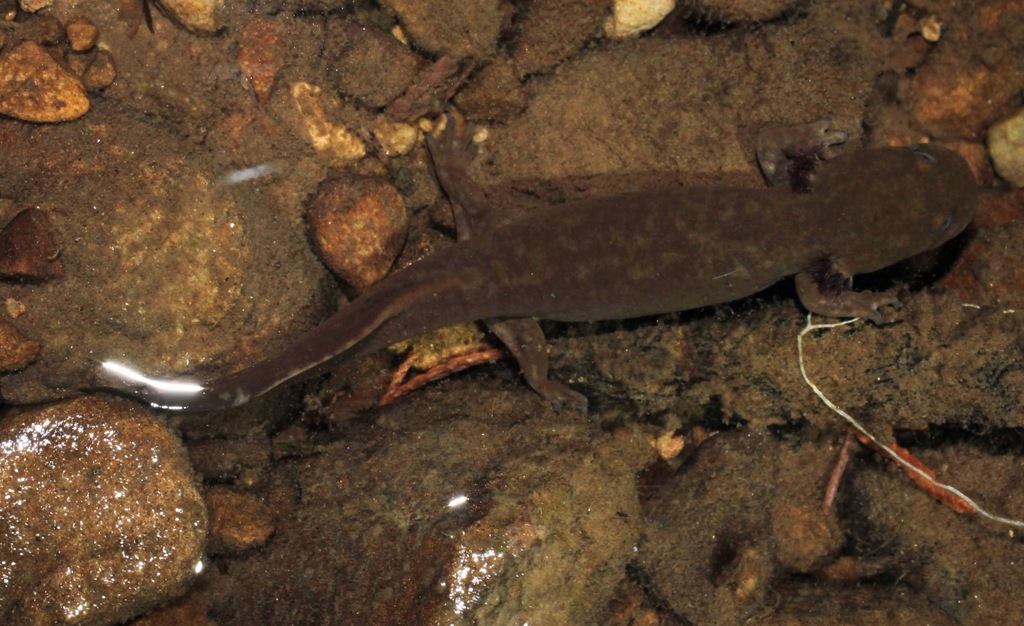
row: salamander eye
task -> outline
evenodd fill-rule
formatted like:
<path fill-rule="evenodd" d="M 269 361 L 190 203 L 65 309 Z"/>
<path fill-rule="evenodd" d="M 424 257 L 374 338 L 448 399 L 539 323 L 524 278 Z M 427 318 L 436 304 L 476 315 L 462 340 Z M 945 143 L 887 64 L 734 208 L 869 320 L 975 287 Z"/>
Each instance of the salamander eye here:
<path fill-rule="evenodd" d="M 936 163 L 935 157 L 931 154 L 922 150 L 914 150 L 913 153 L 916 156 L 923 159 L 932 164 Z"/>
<path fill-rule="evenodd" d="M 949 228 L 952 222 L 953 218 L 952 213 L 947 213 L 937 229 L 943 234 Z"/>

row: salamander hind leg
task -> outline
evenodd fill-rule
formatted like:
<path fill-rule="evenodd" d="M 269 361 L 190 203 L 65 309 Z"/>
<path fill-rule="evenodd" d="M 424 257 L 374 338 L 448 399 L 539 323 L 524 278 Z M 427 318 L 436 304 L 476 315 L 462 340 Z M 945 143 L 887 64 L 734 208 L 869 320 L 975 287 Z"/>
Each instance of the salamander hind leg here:
<path fill-rule="evenodd" d="M 588 403 L 586 397 L 564 385 L 548 379 L 548 362 L 547 345 L 542 331 L 536 320 L 529 318 L 522 318 L 487 323 L 488 328 L 503 342 L 519 363 L 524 379 L 533 389 L 550 403 L 556 411 L 567 406 L 586 412 Z"/>
<path fill-rule="evenodd" d="M 759 134 L 756 144 L 756 154 L 758 162 L 767 181 L 772 186 L 788 184 L 794 192 L 808 192 L 812 189 L 814 169 L 818 161 L 834 157 L 838 152 L 832 147 L 843 143 L 849 138 L 848 133 L 832 128 L 832 121 L 826 118 L 812 123 L 767 129 Z"/>
<path fill-rule="evenodd" d="M 895 311 L 901 308 L 905 290 L 901 285 L 881 292 L 865 291 L 860 292 L 852 290 L 852 280 L 850 276 L 838 269 L 832 261 L 825 260 L 796 275 L 795 280 L 798 296 L 802 305 L 811 312 L 830 317 L 860 317 L 868 319 L 877 325 L 893 323 L 897 318 Z"/>

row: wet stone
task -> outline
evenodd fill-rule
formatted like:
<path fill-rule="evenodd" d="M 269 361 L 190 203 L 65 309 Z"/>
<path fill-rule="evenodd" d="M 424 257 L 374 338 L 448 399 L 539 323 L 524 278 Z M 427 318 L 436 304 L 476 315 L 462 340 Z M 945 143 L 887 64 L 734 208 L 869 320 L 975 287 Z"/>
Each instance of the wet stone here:
<path fill-rule="evenodd" d="M 155 417 L 131 402 L 91 397 L 58 404 L 8 417 L 0 425 L 0 526 L 6 530 L 0 537 L 0 622 L 7 624 L 102 624 L 122 622 L 180 593 L 198 570 L 207 532 L 206 511 L 179 439 Z"/>
<path fill-rule="evenodd" d="M 1001 177 L 1018 187 L 1024 187 L 1024 108 L 1012 116 L 991 127 L 988 134 L 988 142 L 989 152 L 996 170 Z"/>
<path fill-rule="evenodd" d="M 59 250 L 54 242 L 48 217 L 45 213 L 36 209 L 26 209 L 15 216 L 0 232 L 0 278 L 42 281 L 63 275 L 62 265 L 58 257 Z"/>
<path fill-rule="evenodd" d="M 0 320 L 0 372 L 16 371 L 24 368 L 34 361 L 39 351 L 40 347 L 37 342 L 26 340 L 17 330 L 13 324 L 4 320 Z"/>
<path fill-rule="evenodd" d="M 619 582 L 638 540 L 639 510 L 633 474 L 654 456 L 642 437 L 613 437 L 584 422 L 570 424 L 523 416 L 518 423 L 502 408 L 494 419 L 452 419 L 423 402 L 416 418 L 396 415 L 394 425 L 367 431 L 357 426 L 342 442 L 322 448 L 303 462 L 277 464 L 278 473 L 265 497 L 282 521 L 267 547 L 230 562 L 236 583 L 230 592 L 217 598 L 213 609 L 224 624 L 291 623 L 301 614 L 305 623 L 346 624 L 607 624 L 607 597 Z M 498 398 L 473 388 L 462 401 L 493 406 Z"/>
<path fill-rule="evenodd" d="M 90 104 L 84 87 L 80 81 L 57 62 L 38 43 L 24 42 L 0 60 L 0 113 L 25 121 L 34 122 L 59 122 L 77 119 L 89 110 Z"/>
<path fill-rule="evenodd" d="M 347 24 L 333 26 L 328 33 L 328 40 L 325 46 L 325 62 L 330 71 L 328 75 L 331 85 L 343 93 L 370 107 L 383 107 L 402 94 L 416 77 L 417 69 L 421 63 L 419 57 L 406 46 L 389 34 L 375 29 L 367 29 Z"/>
<path fill-rule="evenodd" d="M 70 47 L 73 52 L 84 52 L 92 49 L 95 45 L 99 35 L 99 30 L 90 20 L 84 17 L 77 17 L 69 21 L 65 26 L 66 33 Z"/>
<path fill-rule="evenodd" d="M 284 61 L 285 50 L 284 43 L 284 28 L 272 19 L 259 18 L 252 21 L 241 30 L 239 42 L 238 63 L 243 73 L 247 78 L 258 100 L 265 101 L 270 94 L 276 77 Z"/>
<path fill-rule="evenodd" d="M 381 3 L 397 15 L 407 35 L 417 46 L 435 54 L 443 54 L 461 58 L 471 57 L 485 59 L 493 56 L 503 19 L 498 0 L 478 0 L 462 3 L 414 0 L 385 0 Z"/>
<path fill-rule="evenodd" d="M 762 611 L 778 573 L 772 537 L 772 510 L 763 503 L 774 501 L 781 448 L 772 440 L 759 434 L 729 430 L 717 435 L 699 447 L 692 464 L 661 487 L 648 503 L 646 538 L 639 550 L 640 565 L 651 580 L 653 593 L 694 624 L 744 623 Z"/>
<path fill-rule="evenodd" d="M 209 550 L 211 554 L 239 554 L 248 550 L 265 544 L 275 530 L 270 509 L 256 497 L 234 491 L 226 487 L 213 487 L 206 493 L 206 500 L 209 508 L 211 524 Z"/>
<path fill-rule="evenodd" d="M 89 91 L 98 91 L 109 87 L 113 82 L 116 76 L 116 68 L 114 64 L 113 57 L 108 50 L 98 50 L 95 57 L 82 74 L 81 78 L 84 85 Z"/>
<path fill-rule="evenodd" d="M 512 54 L 519 77 L 548 71 L 580 51 L 587 41 L 600 36 L 605 18 L 611 11 L 611 0 L 582 0 L 567 2 L 563 0 L 535 0 L 519 26 L 521 30 Z"/>
<path fill-rule="evenodd" d="M 322 184 L 308 207 L 307 218 L 311 236 L 320 257 L 328 268 L 357 291 L 362 291 L 386 275 L 404 243 L 408 229 L 408 215 L 401 196 L 395 188 L 384 182 L 371 179 L 339 179 L 328 179 Z"/>
<path fill-rule="evenodd" d="M 223 0 L 159 0 L 162 11 L 175 21 L 190 31 L 199 34 L 212 34 L 219 30 L 222 24 L 222 18 L 221 14 L 224 5 Z"/>
<path fill-rule="evenodd" d="M 52 0 L 19 0 L 18 4 L 21 9 L 26 12 L 33 13 L 50 6 L 52 4 Z"/>
<path fill-rule="evenodd" d="M 977 63 L 969 63 L 950 55 L 930 57 L 914 77 L 912 86 L 911 111 L 915 119 L 925 130 L 934 135 L 956 134 L 973 136 L 981 133 L 986 123 L 999 113 L 1014 96 L 1016 90 L 1011 81 L 1007 81 L 1004 76 Z"/>
<path fill-rule="evenodd" d="M 528 101 L 527 93 L 516 77 L 514 67 L 506 60 L 498 60 L 482 69 L 477 77 L 469 87 L 458 95 L 457 100 L 458 105 L 469 114 L 476 117 L 497 120 L 508 119 L 526 108 Z"/>

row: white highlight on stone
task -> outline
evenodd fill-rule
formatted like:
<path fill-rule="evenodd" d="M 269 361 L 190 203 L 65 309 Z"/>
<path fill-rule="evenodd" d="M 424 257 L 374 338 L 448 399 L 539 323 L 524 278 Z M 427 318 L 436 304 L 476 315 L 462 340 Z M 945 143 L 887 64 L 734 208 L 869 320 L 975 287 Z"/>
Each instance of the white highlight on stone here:
<path fill-rule="evenodd" d="M 454 497 L 448 501 L 447 506 L 450 509 L 458 508 L 466 504 L 469 500 L 468 496 L 463 495 L 459 495 Z"/>

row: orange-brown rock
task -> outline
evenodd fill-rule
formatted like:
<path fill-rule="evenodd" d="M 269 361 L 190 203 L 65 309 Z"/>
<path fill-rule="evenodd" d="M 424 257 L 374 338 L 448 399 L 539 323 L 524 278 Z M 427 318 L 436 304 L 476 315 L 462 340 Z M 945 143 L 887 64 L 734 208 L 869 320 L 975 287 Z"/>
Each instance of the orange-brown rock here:
<path fill-rule="evenodd" d="M 70 47 L 73 52 L 84 52 L 92 49 L 95 45 L 99 35 L 99 29 L 88 18 L 82 17 L 76 17 L 67 22 L 65 26 L 67 37 Z"/>
<path fill-rule="evenodd" d="M 98 50 L 95 57 L 82 74 L 81 78 L 84 85 L 89 91 L 98 91 L 109 87 L 113 82 L 116 76 L 116 68 L 112 56 L 108 50 Z"/>
<path fill-rule="evenodd" d="M 34 122 L 61 122 L 77 119 L 89 110 L 90 105 L 84 86 L 75 76 L 49 55 L 43 47 L 31 41 L 25 41 L 0 60 L 0 113 L 25 121 Z"/>
<path fill-rule="evenodd" d="M 1016 93 L 1014 84 L 998 71 L 994 71 L 980 64 L 953 58 L 931 57 L 920 69 L 913 79 L 912 89 L 911 112 L 918 123 L 931 134 L 937 136 L 951 135 L 974 136 L 981 133 L 986 123 L 999 115 Z"/>
<path fill-rule="evenodd" d="M 357 291 L 361 291 L 385 277 L 400 250 L 408 232 L 408 216 L 400 194 L 391 184 L 375 179 L 338 178 L 325 181 L 320 187 L 307 208 L 306 218 L 311 237 L 321 259 L 334 273 Z"/>
<path fill-rule="evenodd" d="M 58 257 L 59 249 L 54 241 L 48 216 L 38 209 L 28 208 L 17 214 L 0 232 L 0 278 L 30 279 L 40 281 L 63 275 L 62 265 Z"/>
<path fill-rule="evenodd" d="M 239 67 L 247 78 L 258 100 L 265 101 L 270 94 L 276 77 L 284 61 L 284 33 L 280 25 L 274 19 L 258 18 L 250 22 L 240 31 L 238 59 Z"/>
<path fill-rule="evenodd" d="M 274 526 L 270 509 L 254 496 L 234 491 L 226 487 L 213 487 L 206 492 L 206 499 L 210 514 L 210 534 L 209 551 L 214 554 L 237 554 L 264 544 L 274 532 Z"/>
<path fill-rule="evenodd" d="M 10 322 L 0 319 L 0 372 L 16 371 L 22 369 L 31 363 L 38 354 L 40 346 L 37 342 L 26 340 Z"/>

